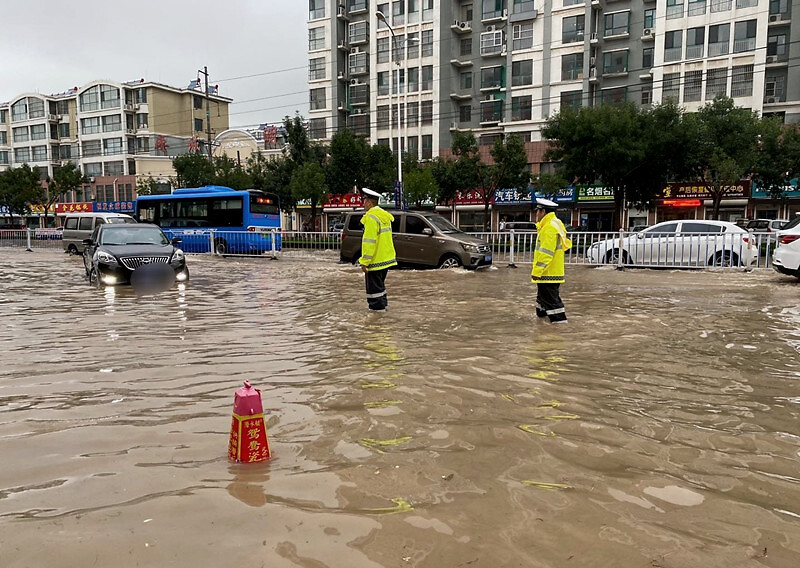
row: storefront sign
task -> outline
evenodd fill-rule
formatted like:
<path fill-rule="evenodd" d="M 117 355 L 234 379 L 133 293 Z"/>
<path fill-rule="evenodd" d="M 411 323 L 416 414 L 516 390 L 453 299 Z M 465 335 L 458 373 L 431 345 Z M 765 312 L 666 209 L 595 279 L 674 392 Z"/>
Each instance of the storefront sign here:
<path fill-rule="evenodd" d="M 702 200 L 698 199 L 664 199 L 661 203 L 662 206 L 667 207 L 700 207 L 702 204 Z"/>
<path fill-rule="evenodd" d="M 800 197 L 800 189 L 798 186 L 798 179 L 796 178 L 790 180 L 789 184 L 782 188 L 781 197 L 788 198 L 795 198 Z M 774 198 L 770 191 L 754 185 L 752 188 L 752 198 Z"/>
<path fill-rule="evenodd" d="M 93 202 L 78 202 L 76 203 L 60 203 L 56 204 L 56 214 L 62 214 L 76 212 L 93 212 Z"/>
<path fill-rule="evenodd" d="M 708 184 L 669 183 L 662 191 L 661 197 L 665 199 L 686 198 L 711 199 L 714 197 Z M 739 184 L 735 185 L 723 186 L 723 199 L 740 198 L 747 197 L 750 192 L 751 180 L 742 180 Z"/>
<path fill-rule="evenodd" d="M 328 201 L 322 205 L 325 208 L 359 208 L 363 206 L 361 195 L 356 193 L 349 193 L 342 195 L 330 195 Z"/>
<path fill-rule="evenodd" d="M 549 199 L 560 203 L 573 202 L 575 198 L 575 186 L 567 186 L 567 187 L 557 190 L 556 195 L 548 194 L 540 191 L 535 192 L 535 197 Z"/>
<path fill-rule="evenodd" d="M 577 192 L 577 201 L 582 202 L 610 201 L 614 201 L 614 192 L 613 188 L 608 188 L 603 186 L 595 185 L 585 186 L 580 185 L 576 186 Z"/>
<path fill-rule="evenodd" d="M 0 205 L 0 215 L 8 215 L 9 213 L 9 209 L 7 205 Z"/>
<path fill-rule="evenodd" d="M 135 202 L 131 201 L 108 201 L 106 202 L 94 202 L 95 207 L 94 210 L 100 212 L 108 212 L 131 213 L 135 210 Z"/>
<path fill-rule="evenodd" d="M 56 214 L 61 214 L 77 212 L 103 212 L 126 213 L 133 213 L 135 209 L 135 201 L 105 201 L 103 202 L 89 202 L 67 203 L 57 203 L 55 209 Z"/>
<path fill-rule="evenodd" d="M 455 205 L 484 205 L 484 200 L 481 194 L 478 190 L 470 190 L 466 192 L 456 192 L 454 201 Z M 492 201 L 490 198 L 490 204 Z"/>
<path fill-rule="evenodd" d="M 531 201 L 529 192 L 521 192 L 515 189 L 500 189 L 495 190 L 493 202 L 496 205 L 530 205 Z"/>

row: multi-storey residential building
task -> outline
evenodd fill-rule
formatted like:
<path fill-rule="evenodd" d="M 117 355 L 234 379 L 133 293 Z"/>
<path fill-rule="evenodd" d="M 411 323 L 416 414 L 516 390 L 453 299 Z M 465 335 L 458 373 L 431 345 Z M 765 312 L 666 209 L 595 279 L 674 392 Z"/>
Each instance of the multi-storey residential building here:
<path fill-rule="evenodd" d="M 478 0 L 398 0 L 309 0 L 309 49 L 310 137 L 327 140 L 344 125 L 376 142 L 396 144 L 397 105 L 399 101 L 403 148 L 426 159 L 449 147 L 453 129 L 469 129 L 486 144 L 502 133 L 517 132 L 530 141 L 540 140 L 539 131 L 547 117 L 565 106 L 595 105 L 629 99 L 645 107 L 671 96 L 691 112 L 721 92 L 735 98 L 736 104 L 765 113 L 780 113 L 788 123 L 800 121 L 800 74 L 789 60 L 800 33 L 800 25 L 792 25 L 792 8 L 800 10 L 798 0 Z M 375 15 L 383 13 L 392 30 Z"/>
<path fill-rule="evenodd" d="M 142 80 L 124 83 L 97 81 L 56 94 L 25 93 L 0 106 L 0 170 L 24 164 L 39 167 L 43 179 L 50 178 L 65 161 L 76 162 L 91 182 L 67 197 L 67 201 L 120 201 L 134 199 L 137 175 L 156 176 L 174 175 L 171 158 L 192 150 L 205 152 L 209 133 L 206 124 L 207 102 L 211 136 L 228 129 L 230 99 L 219 96 L 214 88 L 206 99 L 201 89 L 172 87 Z"/>
<path fill-rule="evenodd" d="M 484 157 L 497 136 L 517 132 L 525 141 L 532 173 L 540 171 L 544 147 L 539 131 L 548 117 L 562 108 L 603 104 L 629 100 L 646 107 L 671 97 L 691 112 L 724 92 L 739 105 L 766 114 L 779 114 L 786 124 L 800 122 L 800 71 L 792 62 L 800 52 L 800 0 L 309 0 L 309 48 L 310 138 L 326 140 L 344 126 L 376 143 L 390 144 L 396 151 L 398 135 L 404 149 L 423 159 L 449 154 L 453 130 L 470 130 L 477 136 Z M 572 220 L 600 228 L 609 224 L 614 201 L 607 195 L 575 194 L 572 206 Z M 731 203 L 730 217 L 745 215 L 745 205 Z M 479 227 L 487 222 L 478 215 L 461 225 Z M 529 213 L 508 208 L 509 221 Z"/>

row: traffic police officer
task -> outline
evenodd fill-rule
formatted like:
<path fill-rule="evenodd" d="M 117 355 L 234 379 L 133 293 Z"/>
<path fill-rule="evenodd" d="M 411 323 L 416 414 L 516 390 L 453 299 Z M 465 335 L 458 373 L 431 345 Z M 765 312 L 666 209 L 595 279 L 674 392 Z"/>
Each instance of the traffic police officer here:
<path fill-rule="evenodd" d="M 564 254 L 572 245 L 562 221 L 556 217 L 555 212 L 558 204 L 548 199 L 536 198 L 536 217 L 537 235 L 531 275 L 531 281 L 537 285 L 536 313 L 538 317 L 548 317 L 552 323 L 567 323 L 567 318 L 564 306 L 559 294 L 560 284 L 565 281 Z"/>
<path fill-rule="evenodd" d="M 389 268 L 397 265 L 395 249 L 393 244 L 391 224 L 395 217 L 378 206 L 380 193 L 367 188 L 362 188 L 361 193 L 365 211 L 361 219 L 361 223 L 364 227 L 361 250 L 362 254 L 358 261 L 365 275 L 366 295 L 369 309 L 373 311 L 385 311 L 388 304 L 385 285 L 385 279 Z"/>

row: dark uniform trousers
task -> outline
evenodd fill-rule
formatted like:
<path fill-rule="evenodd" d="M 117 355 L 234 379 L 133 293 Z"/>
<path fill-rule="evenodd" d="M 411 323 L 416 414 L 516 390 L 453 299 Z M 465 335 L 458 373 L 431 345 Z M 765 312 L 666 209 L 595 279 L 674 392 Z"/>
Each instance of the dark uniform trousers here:
<path fill-rule="evenodd" d="M 548 317 L 551 322 L 566 322 L 567 318 L 564 306 L 559 294 L 560 283 L 537 283 L 536 315 L 541 318 Z"/>
<path fill-rule="evenodd" d="M 365 272 L 366 294 L 369 310 L 382 310 L 386 308 L 388 303 L 385 285 L 385 279 L 389 268 L 378 270 Z"/>

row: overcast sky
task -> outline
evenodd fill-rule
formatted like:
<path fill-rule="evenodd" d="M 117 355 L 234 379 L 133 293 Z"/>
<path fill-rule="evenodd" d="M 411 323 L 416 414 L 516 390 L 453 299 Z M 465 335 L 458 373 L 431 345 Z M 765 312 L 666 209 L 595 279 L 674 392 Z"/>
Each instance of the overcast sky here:
<path fill-rule="evenodd" d="M 207 66 L 211 85 L 219 85 L 219 94 L 234 99 L 230 109 L 230 127 L 281 121 L 285 115 L 293 115 L 297 110 L 306 117 L 308 112 L 307 65 L 307 29 L 308 3 L 304 0 L 136 0 L 129 2 L 114 0 L 76 0 L 70 3 L 57 0 L 24 0 L 17 2 L 2 1 L 3 30 L 0 34 L 0 102 L 7 102 L 23 93 L 56 94 L 101 78 L 121 82 L 142 79 L 184 88 L 198 76 L 197 71 Z"/>

